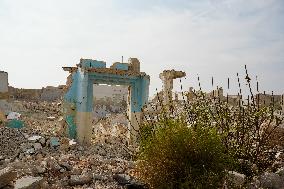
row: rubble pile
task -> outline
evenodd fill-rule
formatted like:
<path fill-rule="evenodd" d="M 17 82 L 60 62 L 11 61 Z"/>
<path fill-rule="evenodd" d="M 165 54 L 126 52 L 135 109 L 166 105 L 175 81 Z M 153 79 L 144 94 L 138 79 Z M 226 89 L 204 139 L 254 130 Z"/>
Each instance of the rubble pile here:
<path fill-rule="evenodd" d="M 16 156 L 18 152 L 20 149 L 20 145 L 24 143 L 26 140 L 23 134 L 20 130 L 8 128 L 6 127 L 0 127 L 0 157 L 5 158 L 10 158 Z"/>
<path fill-rule="evenodd" d="M 98 122 L 94 124 L 93 125 L 93 140 L 92 140 L 97 150 L 97 153 L 102 155 L 106 153 L 106 152 L 110 152 L 112 153 L 107 153 L 117 157 L 128 157 L 131 153 L 129 150 L 127 137 L 128 133 L 128 123 L 127 116 L 124 114 L 113 114 L 115 115 L 110 115 L 108 118 L 102 119 Z"/>
<path fill-rule="evenodd" d="M 46 103 L 22 102 L 20 108 L 15 110 L 21 113 L 20 119 L 24 121 L 25 126 L 20 129 L 4 127 L 4 124 L 0 128 L 0 148 L 1 152 L 0 157 L 0 187 L 11 188 L 82 188 L 119 188 L 130 187 L 143 188 L 143 186 L 133 179 L 135 163 L 130 159 L 130 152 L 126 142 L 127 126 L 127 119 L 123 114 L 113 115 L 106 119 L 101 121 L 94 125 L 93 145 L 88 147 L 79 145 L 75 140 L 71 140 L 67 138 L 60 132 L 62 119 L 60 112 L 60 104 L 56 103 Z"/>

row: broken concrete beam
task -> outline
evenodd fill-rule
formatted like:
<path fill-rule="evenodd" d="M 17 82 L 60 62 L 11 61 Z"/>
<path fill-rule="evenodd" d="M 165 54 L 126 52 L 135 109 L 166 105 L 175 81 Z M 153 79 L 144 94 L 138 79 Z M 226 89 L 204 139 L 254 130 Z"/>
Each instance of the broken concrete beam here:
<path fill-rule="evenodd" d="M 36 177 L 26 176 L 28 177 L 23 177 L 17 180 L 16 181 L 15 185 L 15 189 L 41 189 L 42 187 L 43 182 L 43 178 L 41 177 Z"/>
<path fill-rule="evenodd" d="M 17 172 L 15 171 L 10 167 L 7 167 L 1 170 L 0 171 L 0 188 L 1 188 L 8 185 L 9 183 L 10 185 L 10 182 L 15 180 L 17 176 Z"/>

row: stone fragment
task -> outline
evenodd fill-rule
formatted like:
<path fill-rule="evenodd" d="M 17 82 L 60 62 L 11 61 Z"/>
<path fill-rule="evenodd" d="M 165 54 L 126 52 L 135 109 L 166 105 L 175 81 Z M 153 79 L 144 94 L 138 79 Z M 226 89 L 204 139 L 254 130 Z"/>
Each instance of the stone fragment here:
<path fill-rule="evenodd" d="M 59 165 L 64 168 L 68 171 L 70 171 L 74 168 L 67 162 L 60 162 Z"/>
<path fill-rule="evenodd" d="M 11 167 L 7 167 L 1 170 L 0 171 L 0 188 L 5 187 L 3 186 L 9 185 L 10 182 L 16 179 L 17 175 L 16 171 L 14 171 Z"/>
<path fill-rule="evenodd" d="M 91 174 L 85 174 L 83 175 L 71 175 L 71 176 L 68 183 L 69 183 L 70 186 L 81 185 L 87 184 L 91 183 L 93 179 Z"/>
<path fill-rule="evenodd" d="M 28 140 L 34 142 L 39 141 L 42 137 L 38 135 L 35 135 L 30 137 L 29 136 Z"/>
<path fill-rule="evenodd" d="M 39 141 L 41 145 L 43 145 L 44 146 L 46 142 L 45 138 L 43 136 Z"/>
<path fill-rule="evenodd" d="M 43 178 L 41 177 L 36 177 L 26 176 L 28 177 L 23 177 L 17 180 L 16 181 L 15 185 L 15 189 L 41 189 L 42 187 L 43 182 Z"/>
<path fill-rule="evenodd" d="M 46 172 L 46 168 L 42 166 L 36 166 L 35 168 L 35 172 L 38 174 L 42 174 Z"/>
<path fill-rule="evenodd" d="M 49 116 L 48 118 L 47 116 L 47 120 L 52 121 L 53 121 L 57 118 L 53 116 Z"/>
<path fill-rule="evenodd" d="M 35 153 L 35 149 L 33 148 L 28 149 L 26 150 L 26 154 L 34 154 Z"/>
<path fill-rule="evenodd" d="M 33 144 L 35 151 L 41 150 L 42 148 L 42 147 L 41 143 L 35 143 Z"/>

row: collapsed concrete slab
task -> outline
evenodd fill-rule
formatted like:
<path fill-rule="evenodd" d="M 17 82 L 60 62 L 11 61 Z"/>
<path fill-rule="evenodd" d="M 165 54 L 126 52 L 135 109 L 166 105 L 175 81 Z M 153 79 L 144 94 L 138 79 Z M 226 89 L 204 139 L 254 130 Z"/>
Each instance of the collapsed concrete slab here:
<path fill-rule="evenodd" d="M 106 62 L 89 59 L 81 59 L 79 64 L 75 67 L 63 67 L 63 71 L 69 71 L 70 75 L 67 79 L 66 89 L 66 93 L 64 97 L 64 111 L 66 123 L 68 124 L 67 131 L 70 138 L 77 138 L 80 143 L 90 144 L 91 139 L 92 127 L 91 129 L 93 102 L 93 85 L 96 84 L 121 85 L 129 86 L 129 111 L 128 113 L 130 122 L 129 127 L 129 138 L 132 142 L 136 141 L 140 124 L 142 117 L 142 109 L 148 100 L 150 77 L 143 72 L 140 72 L 140 61 L 136 58 L 130 58 L 128 63 L 114 63 L 110 68 L 106 68 Z"/>

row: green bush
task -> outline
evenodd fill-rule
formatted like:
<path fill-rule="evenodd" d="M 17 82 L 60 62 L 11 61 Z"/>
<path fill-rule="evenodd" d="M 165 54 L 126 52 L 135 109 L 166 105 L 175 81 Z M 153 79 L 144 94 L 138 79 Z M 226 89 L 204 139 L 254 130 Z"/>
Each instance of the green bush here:
<path fill-rule="evenodd" d="M 225 169 L 232 164 L 232 160 L 229 155 L 225 153 L 225 149 L 217 132 L 214 128 L 200 126 L 195 128 L 187 126 L 186 122 L 182 119 L 175 120 L 171 118 L 166 118 L 157 122 L 156 125 L 147 124 L 142 127 L 142 133 L 140 149 L 138 157 L 138 165 L 137 169 L 139 174 L 140 179 L 149 184 L 151 188 L 217 188 L 222 185 L 225 174 L 226 174 Z"/>

